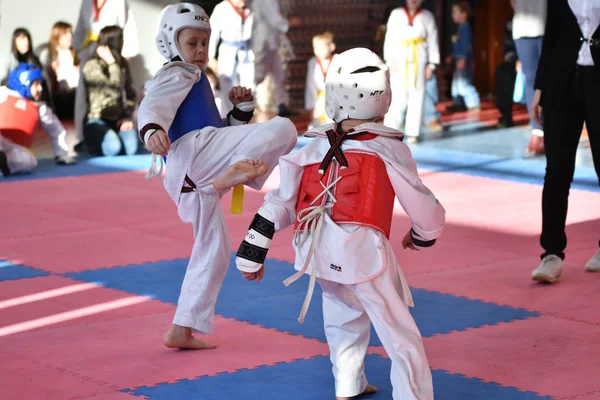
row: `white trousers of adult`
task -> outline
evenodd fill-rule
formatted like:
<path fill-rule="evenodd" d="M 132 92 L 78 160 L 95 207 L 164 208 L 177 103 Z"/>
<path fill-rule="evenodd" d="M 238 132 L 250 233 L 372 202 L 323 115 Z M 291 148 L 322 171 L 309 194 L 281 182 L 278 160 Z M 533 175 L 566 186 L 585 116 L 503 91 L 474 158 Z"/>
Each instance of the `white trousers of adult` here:
<path fill-rule="evenodd" d="M 267 76 L 271 75 L 273 86 L 273 99 L 276 105 L 278 106 L 283 104 L 287 106 L 289 102 L 284 87 L 285 73 L 282 60 L 278 49 L 274 50 L 266 50 L 255 53 L 255 73 L 256 85 L 262 83 Z"/>

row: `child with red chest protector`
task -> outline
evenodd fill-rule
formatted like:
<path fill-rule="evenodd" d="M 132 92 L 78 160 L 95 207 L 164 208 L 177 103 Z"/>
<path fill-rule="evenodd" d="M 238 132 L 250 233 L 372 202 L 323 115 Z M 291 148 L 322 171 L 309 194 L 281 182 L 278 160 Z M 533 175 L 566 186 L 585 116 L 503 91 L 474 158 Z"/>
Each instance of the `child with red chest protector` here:
<path fill-rule="evenodd" d="M 380 58 L 368 49 L 354 48 L 335 57 L 326 78 L 326 112 L 335 123 L 311 130 L 304 135 L 314 137 L 308 146 L 280 158 L 280 187 L 268 193 L 237 253 L 236 264 L 247 280 L 260 280 L 265 274 L 264 262 L 274 233 L 294 224 L 295 232 L 293 246 L 296 254 L 295 267 L 298 272 L 283 283 L 289 285 L 306 273 L 310 275 L 309 289 L 299 317 L 302 323 L 309 306 L 315 282 L 319 283 L 323 291 L 323 314 L 335 381 L 336 399 L 341 400 L 376 391 L 367 381 L 364 371 L 364 359 L 369 343 L 371 322 L 392 362 L 391 373 L 394 400 L 433 400 L 432 379 L 420 333 L 408 309 L 413 303 L 411 293 L 389 241 L 394 202 L 396 197 L 411 220 L 412 227 L 402 240 L 403 247 L 417 250 L 431 247 L 441 234 L 445 220 L 445 211 L 434 195 L 421 181 L 409 149 L 403 142 L 403 134 L 380 123 L 389 108 L 391 97 L 388 68 Z"/>

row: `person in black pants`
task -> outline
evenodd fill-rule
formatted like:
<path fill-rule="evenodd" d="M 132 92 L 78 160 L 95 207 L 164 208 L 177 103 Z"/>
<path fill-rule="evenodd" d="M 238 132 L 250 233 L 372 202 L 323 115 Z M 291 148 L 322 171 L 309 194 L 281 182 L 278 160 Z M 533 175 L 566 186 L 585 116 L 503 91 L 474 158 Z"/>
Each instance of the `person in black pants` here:
<path fill-rule="evenodd" d="M 565 230 L 570 185 L 574 174 L 576 153 L 584 122 L 586 123 L 596 172 L 600 178 L 600 3 L 595 0 L 548 0 L 548 10 L 544 40 L 535 83 L 535 94 L 532 103 L 533 117 L 540 123 L 543 114 L 544 140 L 547 162 L 542 199 L 543 224 L 540 243 L 544 250 L 541 264 L 533 271 L 532 279 L 550 283 L 560 279 L 567 241 Z M 600 250 L 586 263 L 586 270 L 600 273 Z"/>
<path fill-rule="evenodd" d="M 513 102 L 513 97 L 517 71 L 520 66 L 516 50 L 515 43 L 512 37 L 512 18 L 505 24 L 504 35 L 504 45 L 503 50 L 504 58 L 504 62 L 497 66 L 496 71 L 497 92 L 496 105 L 501 114 L 498 124 L 498 128 L 511 127 L 514 125 L 512 112 Z"/>

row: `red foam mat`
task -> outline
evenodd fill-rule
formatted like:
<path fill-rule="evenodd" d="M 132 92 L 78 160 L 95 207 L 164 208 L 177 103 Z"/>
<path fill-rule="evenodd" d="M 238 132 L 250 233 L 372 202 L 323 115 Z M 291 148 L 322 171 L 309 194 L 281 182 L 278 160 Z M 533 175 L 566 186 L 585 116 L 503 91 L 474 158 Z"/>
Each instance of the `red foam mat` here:
<path fill-rule="evenodd" d="M 0 229 L 0 250 L 2 247 L 2 240 L 14 239 L 56 234 L 61 233 L 81 231 L 87 231 L 107 226 L 100 222 L 95 222 L 81 218 L 76 215 L 70 216 L 63 215 L 32 205 L 18 205 L 0 201 L 0 221 L 2 221 L 2 229 Z"/>
<path fill-rule="evenodd" d="M 593 378 L 598 376 L 600 349 L 597 342 L 600 335 L 600 326 L 570 321 L 553 317 L 541 317 L 526 320 L 435 336 L 424 340 L 430 364 L 435 369 L 442 369 L 494 382 L 561 398 L 600 390 L 600 381 Z M 499 366 L 514 366 L 514 368 L 499 368 Z"/>
<path fill-rule="evenodd" d="M 567 263 L 563 271 L 563 279 L 551 286 L 531 281 L 531 272 L 539 263 L 539 258 L 535 257 L 521 259 L 436 273 L 432 274 L 413 276 L 409 279 L 409 284 L 414 287 L 418 287 L 450 294 L 546 313 L 553 313 L 582 308 L 592 304 L 598 303 L 598 290 L 600 283 L 600 274 L 592 274 L 584 271 L 583 266 L 575 266 Z"/>
<path fill-rule="evenodd" d="M 9 348 L 17 353 L 42 363 L 47 363 L 59 368 L 75 371 L 96 381 L 109 382 L 117 388 L 122 389 L 208 375 L 265 365 L 328 354 L 328 347 L 324 343 L 220 317 L 216 317 L 215 334 L 207 339 L 219 347 L 214 351 L 177 351 L 162 347 L 161 337 L 171 323 L 172 313 L 168 312 L 112 321 L 23 333 L 17 336 L 0 337 L 0 348 Z M 125 364 L 128 368 L 114 368 Z"/>
<path fill-rule="evenodd" d="M 189 256 L 191 249 L 190 245 L 173 239 L 162 237 L 159 232 L 150 234 L 118 227 L 112 227 L 88 231 L 65 233 L 55 235 L 0 241 L 0 248 L 2 257 L 10 259 L 20 259 L 24 264 L 55 273 L 62 273 L 107 267 L 159 261 L 180 258 Z"/>
<path fill-rule="evenodd" d="M 75 397 L 80 398 L 92 397 L 98 394 L 113 392 L 116 390 L 103 382 L 99 382 L 80 375 L 75 371 L 62 369 L 47 363 L 41 363 L 8 351 L 0 351 L 0 384 L 3 400 L 22 400 L 26 399 L 63 400 Z M 68 345 L 64 350 L 68 352 Z M 113 400 L 120 400 L 114 396 Z M 106 400 L 111 399 L 106 396 Z"/>
<path fill-rule="evenodd" d="M 118 320 L 124 318 L 129 318 L 156 313 L 174 312 L 175 307 L 169 304 L 88 283 L 57 276 L 47 276 L 21 280 L 0 282 L 0 338 L 34 330 L 54 329 L 67 326 L 82 325 L 101 321 Z"/>

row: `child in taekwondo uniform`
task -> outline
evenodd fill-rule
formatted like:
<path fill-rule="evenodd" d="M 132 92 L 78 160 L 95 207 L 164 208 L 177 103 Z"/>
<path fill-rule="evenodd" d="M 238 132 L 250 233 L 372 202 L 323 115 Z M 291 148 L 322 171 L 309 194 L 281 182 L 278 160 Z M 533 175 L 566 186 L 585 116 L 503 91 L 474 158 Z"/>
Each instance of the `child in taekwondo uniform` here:
<path fill-rule="evenodd" d="M 334 37 L 332 33 L 328 31 L 315 35 L 312 40 L 314 55 L 308 62 L 305 90 L 305 110 L 312 110 L 313 118 L 309 126 L 309 129 L 332 122 L 327 116 L 325 109 L 325 80 L 334 55 L 335 48 Z"/>
<path fill-rule="evenodd" d="M 392 102 L 389 110 L 385 117 L 384 124 L 394 129 L 400 129 L 404 124 L 405 132 L 410 140 L 414 140 L 419 136 L 423 117 L 423 110 L 425 91 L 425 82 L 431 78 L 436 65 L 440 63 L 440 59 L 437 29 L 434 16 L 431 12 L 422 8 L 423 0 L 407 0 L 406 6 L 393 10 L 389 17 L 384 44 L 384 58 L 390 69 L 391 88 L 393 93 Z"/>
<path fill-rule="evenodd" d="M 139 108 L 138 123 L 142 140 L 154 154 L 152 167 L 148 177 L 153 176 L 157 155 L 167 156 L 167 168 L 164 187 L 178 208 L 178 213 L 183 222 L 192 224 L 195 241 L 183 283 L 173 323 L 164 337 L 164 345 L 173 348 L 206 349 L 213 346 L 193 336 L 192 332 L 208 334 L 213 332 L 214 307 L 229 264 L 230 250 L 228 231 L 221 206 L 221 196 L 231 188 L 242 184 L 259 190 L 278 163 L 279 157 L 290 152 L 297 141 L 297 131 L 290 120 L 277 117 L 263 124 L 244 125 L 252 118 L 254 108 L 251 90 L 243 87 L 233 87 L 228 94 L 229 99 L 235 106 L 226 118 L 231 127 L 224 127 L 208 80 L 203 71 L 207 69 L 209 39 L 211 31 L 208 15 L 201 7 L 191 3 L 177 3 L 166 7 L 160 17 L 159 31 L 156 40 L 158 49 L 168 61 L 147 85 L 147 93 Z"/>
<path fill-rule="evenodd" d="M 389 241 L 394 202 L 397 198 L 413 224 L 402 240 L 403 247 L 416 250 L 431 247 L 441 234 L 445 220 L 445 211 L 434 195 L 420 180 L 409 149 L 403 142 L 403 133 L 379 124 L 389 107 L 391 99 L 388 68 L 379 57 L 367 49 L 357 47 L 335 57 L 326 80 L 326 111 L 335 122 L 305 133 L 315 138 L 307 146 L 280 159 L 280 187 L 268 193 L 237 253 L 236 264 L 248 280 L 259 280 L 265 275 L 264 261 L 274 233 L 294 224 L 295 269 L 299 271 L 283 283 L 289 285 L 306 273 L 310 275 L 309 290 L 300 314 L 301 323 L 309 306 L 315 282 L 319 283 L 323 291 L 323 313 L 326 335 L 331 355 L 337 400 L 345 400 L 361 394 L 376 391 L 368 382 L 364 372 L 364 359 L 369 343 L 371 322 L 392 362 L 391 373 L 394 400 L 433 400 L 432 379 L 421 336 L 408 308 L 413 302 L 409 287 L 399 266 Z"/>

